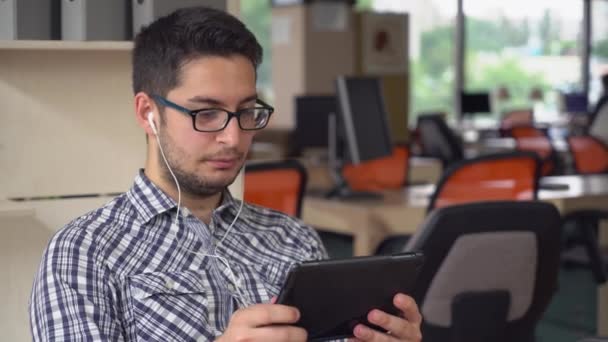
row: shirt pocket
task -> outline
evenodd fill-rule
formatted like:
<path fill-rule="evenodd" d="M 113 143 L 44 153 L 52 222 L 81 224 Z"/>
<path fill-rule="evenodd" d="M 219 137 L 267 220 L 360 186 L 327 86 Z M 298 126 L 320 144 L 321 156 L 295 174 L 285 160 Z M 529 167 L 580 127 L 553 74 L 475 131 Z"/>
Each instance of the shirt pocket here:
<path fill-rule="evenodd" d="M 138 341 L 179 341 L 194 340 L 198 338 L 205 340 L 212 340 L 220 334 L 216 327 L 215 313 L 209 309 L 209 303 L 214 301 L 207 275 L 203 271 L 158 272 L 133 275 L 129 277 L 130 300 Z"/>
<path fill-rule="evenodd" d="M 276 296 L 278 295 L 286 280 L 289 272 L 297 263 L 287 262 L 273 262 L 267 263 L 253 265 L 253 267 L 256 272 L 263 281 L 265 285 L 266 290 L 269 292 L 270 296 Z"/>

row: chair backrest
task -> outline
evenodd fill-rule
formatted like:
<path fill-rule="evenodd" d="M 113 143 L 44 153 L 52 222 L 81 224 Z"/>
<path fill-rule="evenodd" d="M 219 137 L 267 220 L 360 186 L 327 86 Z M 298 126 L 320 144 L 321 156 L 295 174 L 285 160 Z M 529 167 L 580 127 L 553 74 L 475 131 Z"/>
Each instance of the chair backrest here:
<path fill-rule="evenodd" d="M 591 136 L 571 136 L 567 138 L 568 145 L 573 159 L 576 172 L 580 174 L 585 174 L 608 173 L 608 145 L 596 138 Z"/>
<path fill-rule="evenodd" d="M 458 204 L 483 201 L 518 200 L 531 200 L 536 199 L 538 186 L 540 161 L 534 153 L 528 152 L 511 152 L 482 156 L 462 161 L 444 172 L 429 203 L 428 210 Z"/>
<path fill-rule="evenodd" d="M 520 126 L 532 126 L 534 122 L 533 109 L 519 109 L 517 110 L 512 110 L 504 113 L 501 120 L 501 129 L 509 129 L 513 127 Z"/>
<path fill-rule="evenodd" d="M 536 324 L 546 309 L 557 287 L 560 249 L 560 231 L 561 221 L 559 213 L 552 204 L 538 201 L 506 201 L 502 202 L 474 203 L 438 209 L 432 212 L 406 246 L 406 250 L 424 252 L 425 260 L 412 294 L 419 304 L 424 318 L 422 329 L 425 341 L 477 342 L 482 341 L 504 342 L 511 341 L 532 341 Z"/>
<path fill-rule="evenodd" d="M 536 127 L 530 126 L 516 126 L 507 130 L 507 135 L 513 137 L 516 142 L 516 148 L 520 151 L 528 151 L 536 153 L 540 158 L 542 162 L 541 174 L 545 176 L 554 172 L 556 168 L 556 155 L 550 139 L 544 131 Z"/>
<path fill-rule="evenodd" d="M 301 204 L 307 181 L 307 174 L 305 169 L 300 163 L 295 160 L 286 160 L 282 161 L 266 161 L 247 164 L 245 168 L 244 187 L 244 201 L 280 211 L 292 216 L 300 217 L 301 213 Z"/>
<path fill-rule="evenodd" d="M 364 162 L 360 164 L 347 164 L 343 169 L 342 173 L 348 184 L 354 191 L 374 191 L 400 188 L 406 185 L 408 180 L 409 158 L 410 152 L 408 146 L 397 146 L 393 148 L 393 152 L 391 156 Z"/>
<path fill-rule="evenodd" d="M 417 123 L 417 130 L 421 147 L 421 153 L 426 156 L 439 158 L 445 167 L 464 158 L 464 154 L 462 144 L 455 134 L 448 126 L 443 118 L 441 114 L 427 114 L 418 116 Z"/>

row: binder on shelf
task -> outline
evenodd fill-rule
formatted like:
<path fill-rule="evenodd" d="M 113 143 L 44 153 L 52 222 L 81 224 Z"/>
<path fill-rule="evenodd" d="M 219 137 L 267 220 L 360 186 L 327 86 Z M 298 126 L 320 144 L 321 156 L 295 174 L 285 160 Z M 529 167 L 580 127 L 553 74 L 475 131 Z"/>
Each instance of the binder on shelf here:
<path fill-rule="evenodd" d="M 226 11 L 227 7 L 226 0 L 147 0 L 132 0 L 133 22 L 133 34 L 135 35 L 140 31 L 142 27 L 146 26 L 158 18 L 167 15 L 180 8 L 198 6 L 206 6 Z"/>
<path fill-rule="evenodd" d="M 124 0 L 61 0 L 61 26 L 62 40 L 76 40 L 80 41 L 89 40 L 128 40 L 131 38 L 130 29 L 131 29 L 130 18 L 129 2 Z"/>
<path fill-rule="evenodd" d="M 52 30 L 51 10 L 52 2 L 47 0 L 46 1 L 34 0 L 0 0 L 0 40 L 12 40 L 23 39 L 30 40 L 34 39 L 39 40 L 47 40 L 52 38 L 51 34 Z"/>

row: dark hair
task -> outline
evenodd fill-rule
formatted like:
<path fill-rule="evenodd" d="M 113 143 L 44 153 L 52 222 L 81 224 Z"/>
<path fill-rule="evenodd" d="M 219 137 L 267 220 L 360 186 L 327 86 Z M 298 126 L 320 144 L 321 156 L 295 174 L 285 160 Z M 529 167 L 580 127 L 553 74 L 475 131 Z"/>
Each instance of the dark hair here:
<path fill-rule="evenodd" d="M 262 60 L 262 49 L 255 37 L 240 20 L 225 12 L 205 7 L 193 7 L 180 9 L 164 17 L 160 18 L 141 30 L 134 40 L 134 47 L 132 57 L 133 70 L 132 75 L 132 84 L 134 93 L 142 92 L 164 96 L 172 89 L 179 85 L 181 67 L 186 63 L 197 58 L 207 56 L 215 56 L 228 57 L 234 55 L 241 55 L 250 60 L 256 70 Z"/>

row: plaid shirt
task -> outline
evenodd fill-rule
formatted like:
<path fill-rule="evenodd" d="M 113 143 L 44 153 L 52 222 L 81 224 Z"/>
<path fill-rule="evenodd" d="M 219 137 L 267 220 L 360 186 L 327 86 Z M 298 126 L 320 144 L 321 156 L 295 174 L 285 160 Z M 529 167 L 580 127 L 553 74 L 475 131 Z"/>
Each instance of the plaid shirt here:
<path fill-rule="evenodd" d="M 190 214 L 187 209 L 180 209 L 179 226 L 175 228 L 176 202 L 154 185 L 141 171 L 131 189 L 106 205 L 75 220 L 59 231 L 50 242 L 44 254 L 34 285 L 30 305 L 30 316 L 33 339 L 37 341 L 168 341 L 213 340 L 224 331 L 233 312 L 242 306 L 230 271 L 218 258 L 209 256 L 234 219 L 240 205 L 226 190 L 220 206 L 213 211 L 210 225 L 205 224 Z M 218 247 L 216 253 L 227 260 L 245 299 L 250 303 L 267 302 L 280 291 L 290 267 L 295 263 L 307 260 L 326 258 L 326 253 L 316 233 L 296 219 L 272 210 L 245 204 L 229 235 Z"/>

